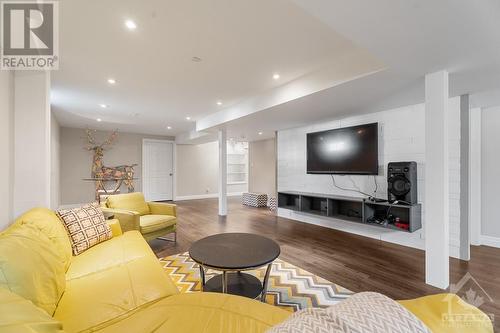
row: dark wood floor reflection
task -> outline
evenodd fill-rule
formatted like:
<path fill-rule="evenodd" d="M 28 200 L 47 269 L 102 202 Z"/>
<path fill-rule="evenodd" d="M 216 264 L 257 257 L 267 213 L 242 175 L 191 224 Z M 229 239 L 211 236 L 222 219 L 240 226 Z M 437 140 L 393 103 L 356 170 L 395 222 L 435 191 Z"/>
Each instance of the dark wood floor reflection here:
<path fill-rule="evenodd" d="M 186 251 L 194 241 L 209 235 L 226 232 L 247 232 L 259 234 L 273 239 L 279 243 L 282 251 L 280 258 L 304 269 L 356 292 L 365 291 L 377 291 L 395 299 L 408 299 L 444 291 L 426 285 L 424 272 L 425 266 L 423 251 L 350 234 L 318 226 L 302 223 L 279 217 L 265 208 L 252 208 L 241 205 L 239 197 L 229 198 L 228 217 L 219 219 L 217 207 L 217 199 L 207 199 L 178 202 L 178 240 L 177 244 L 154 239 L 150 244 L 158 257 L 162 257 Z M 496 331 L 500 331 L 500 249 L 482 246 L 472 248 L 470 262 L 451 259 L 451 283 L 457 283 L 468 271 L 489 295 L 493 301 L 485 299 L 486 303 L 481 306 L 482 310 L 496 317 Z"/>

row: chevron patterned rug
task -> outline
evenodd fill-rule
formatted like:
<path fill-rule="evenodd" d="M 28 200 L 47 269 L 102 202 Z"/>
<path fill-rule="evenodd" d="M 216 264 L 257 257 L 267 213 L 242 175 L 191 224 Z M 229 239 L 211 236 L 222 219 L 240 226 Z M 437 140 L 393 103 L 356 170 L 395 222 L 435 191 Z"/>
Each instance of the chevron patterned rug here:
<path fill-rule="evenodd" d="M 337 303 L 347 298 L 354 293 L 340 286 L 284 261 L 277 258 L 273 263 L 269 279 L 268 292 L 266 296 L 266 302 L 292 312 L 311 307 L 327 307 Z M 181 292 L 200 292 L 199 266 L 190 258 L 187 252 L 159 259 L 161 264 L 177 286 Z M 252 271 L 247 271 L 262 280 L 265 274 L 265 267 Z M 206 281 L 220 272 L 209 270 L 206 274 Z"/>

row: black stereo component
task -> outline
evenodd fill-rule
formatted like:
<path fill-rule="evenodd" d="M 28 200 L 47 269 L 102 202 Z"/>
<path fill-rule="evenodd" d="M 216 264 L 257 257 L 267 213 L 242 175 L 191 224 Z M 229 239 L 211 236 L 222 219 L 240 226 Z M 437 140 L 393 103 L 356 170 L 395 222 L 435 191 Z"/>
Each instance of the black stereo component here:
<path fill-rule="evenodd" d="M 417 162 L 392 162 L 388 164 L 387 180 L 388 182 L 388 198 L 389 202 L 399 201 L 399 203 L 411 205 L 417 204 L 418 200 L 417 183 Z"/>

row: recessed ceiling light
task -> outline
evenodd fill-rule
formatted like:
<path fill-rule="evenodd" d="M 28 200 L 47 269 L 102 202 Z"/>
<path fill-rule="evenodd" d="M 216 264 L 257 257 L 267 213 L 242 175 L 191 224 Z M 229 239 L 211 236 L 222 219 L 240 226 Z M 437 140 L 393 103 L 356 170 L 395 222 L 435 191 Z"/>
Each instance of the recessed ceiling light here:
<path fill-rule="evenodd" d="M 136 23 L 132 20 L 126 20 L 125 23 L 125 27 L 126 25 L 127 29 L 131 30 L 135 30 L 137 27 Z"/>
<path fill-rule="evenodd" d="M 258 135 L 262 135 L 264 133 L 262 132 L 258 132 Z"/>
<path fill-rule="evenodd" d="M 220 106 L 223 104 L 221 101 L 217 101 L 216 104 Z"/>
<path fill-rule="evenodd" d="M 113 85 L 116 84 L 116 80 L 112 78 L 109 78 L 107 81 L 108 83 Z"/>
<path fill-rule="evenodd" d="M 187 115 L 186 120 L 190 121 L 188 120 L 191 120 L 191 118 L 192 117 L 188 116 Z"/>
<path fill-rule="evenodd" d="M 168 131 L 169 130 L 173 128 L 171 126 L 167 126 Z"/>
<path fill-rule="evenodd" d="M 106 104 L 99 104 L 100 107 L 106 109 L 104 108 L 108 108 L 110 106 Z"/>
<path fill-rule="evenodd" d="M 97 118 L 96 120 L 97 122 L 101 122 L 103 120 L 101 118 Z"/>
<path fill-rule="evenodd" d="M 275 73 L 274 75 L 273 73 L 273 78 L 274 80 L 278 80 L 280 77 L 281 76 L 277 73 Z"/>

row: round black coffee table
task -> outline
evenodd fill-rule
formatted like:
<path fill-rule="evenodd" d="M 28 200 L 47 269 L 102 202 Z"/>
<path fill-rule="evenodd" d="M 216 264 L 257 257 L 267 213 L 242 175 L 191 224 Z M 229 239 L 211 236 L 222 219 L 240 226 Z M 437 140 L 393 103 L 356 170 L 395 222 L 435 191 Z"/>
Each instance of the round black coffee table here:
<path fill-rule="evenodd" d="M 199 264 L 201 285 L 202 291 L 229 293 L 256 299 L 260 294 L 261 301 L 264 301 L 267 290 L 267 286 L 272 263 L 280 255 L 280 248 L 278 244 L 272 240 L 262 236 L 246 233 L 223 233 L 204 238 L 194 243 L 189 250 L 189 255 L 195 262 Z M 265 276 L 262 282 L 253 275 L 242 272 L 259 268 L 267 265 Z M 217 275 L 205 282 L 205 269 L 211 269 L 223 272 Z"/>

